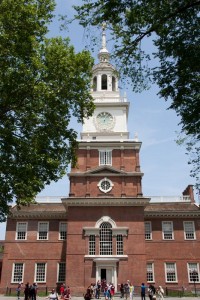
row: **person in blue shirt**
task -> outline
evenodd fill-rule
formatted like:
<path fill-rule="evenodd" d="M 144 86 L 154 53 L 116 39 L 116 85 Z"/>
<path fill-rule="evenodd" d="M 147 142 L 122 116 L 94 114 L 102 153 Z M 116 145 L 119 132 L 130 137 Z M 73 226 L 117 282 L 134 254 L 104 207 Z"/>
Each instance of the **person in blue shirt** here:
<path fill-rule="evenodd" d="M 141 300 L 145 300 L 146 288 L 147 288 L 143 282 L 141 285 Z"/>

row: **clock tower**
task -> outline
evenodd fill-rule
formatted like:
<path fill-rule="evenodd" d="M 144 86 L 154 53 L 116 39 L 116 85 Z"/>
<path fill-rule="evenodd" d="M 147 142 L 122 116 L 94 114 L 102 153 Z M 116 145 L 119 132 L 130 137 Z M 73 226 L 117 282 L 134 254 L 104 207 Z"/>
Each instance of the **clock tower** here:
<path fill-rule="evenodd" d="M 106 40 L 105 27 L 102 29 L 102 47 L 98 54 L 99 62 L 94 66 L 91 87 L 91 92 L 96 106 L 93 116 L 84 120 L 77 156 L 77 165 L 69 172 L 70 188 L 69 197 L 62 200 L 68 212 L 66 263 L 66 282 L 72 287 L 80 288 L 80 293 L 92 283 L 103 280 L 114 283 L 116 290 L 119 283 L 124 282 L 124 277 L 131 278 L 133 274 L 141 270 L 137 277 L 135 284 L 141 285 L 146 275 L 144 228 L 144 208 L 149 202 L 149 198 L 143 198 L 141 183 L 143 174 L 140 169 L 139 154 L 141 143 L 136 139 L 130 139 L 127 127 L 129 104 L 125 96 L 121 97 L 118 85 L 118 72 L 109 60 L 110 55 L 106 47 Z"/>
<path fill-rule="evenodd" d="M 103 27 L 102 40 L 102 46 L 98 56 L 99 58 L 99 63 L 94 66 L 93 70 L 92 91 L 91 91 L 94 101 L 96 108 L 92 117 L 84 121 L 83 129 L 81 135 L 81 140 L 113 140 L 117 141 L 127 139 L 129 138 L 129 134 L 127 130 L 128 112 L 129 107 L 129 103 L 125 97 L 121 97 L 120 92 L 118 86 L 118 75 L 117 71 L 114 67 L 109 61 L 110 54 L 106 48 L 106 42 L 105 27 Z"/>

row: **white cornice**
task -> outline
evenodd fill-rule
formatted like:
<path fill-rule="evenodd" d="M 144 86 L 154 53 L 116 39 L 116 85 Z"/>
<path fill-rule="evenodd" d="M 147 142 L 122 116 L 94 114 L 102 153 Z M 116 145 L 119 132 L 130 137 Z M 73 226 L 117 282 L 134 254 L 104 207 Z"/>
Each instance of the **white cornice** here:
<path fill-rule="evenodd" d="M 43 212 L 39 211 L 35 212 L 31 211 L 16 211 L 12 213 L 9 217 L 9 218 L 14 219 L 49 219 L 55 219 L 66 220 L 67 216 L 67 211 L 65 212 L 60 213 L 53 211 L 53 206 L 51 212 L 41 211 Z"/>
<path fill-rule="evenodd" d="M 166 218 L 170 217 L 177 218 L 191 218 L 191 217 L 195 218 L 199 218 L 200 216 L 200 211 L 179 211 L 173 210 L 175 211 L 160 211 L 152 212 L 154 211 L 148 212 L 144 212 L 145 219 L 146 218 Z"/>
<path fill-rule="evenodd" d="M 86 172 L 82 172 L 78 173 L 79 172 L 73 173 L 69 173 L 68 176 L 71 177 L 89 177 L 97 177 L 101 176 L 118 177 L 140 177 L 144 175 L 144 173 L 138 172 L 130 172 L 116 173 L 108 172 L 97 172 L 96 174 L 94 173 L 89 173 L 87 170 Z"/>
<path fill-rule="evenodd" d="M 116 206 L 120 207 L 120 206 L 124 207 L 128 206 L 132 207 L 137 206 L 147 206 L 150 200 L 150 198 L 138 197 L 129 197 L 131 198 L 123 197 L 119 198 L 113 197 L 100 197 L 92 198 L 86 197 L 88 198 L 67 197 L 69 198 L 63 198 L 62 201 L 66 208 L 69 206 L 83 206 L 87 207 L 104 206 L 112 206 L 110 207 Z"/>
<path fill-rule="evenodd" d="M 79 145 L 79 149 L 88 149 L 88 147 L 91 149 L 96 149 L 108 147 L 112 147 L 115 149 L 121 149 L 123 145 L 124 150 L 125 149 L 140 149 L 142 144 L 142 142 L 137 142 L 133 140 L 114 141 L 103 140 L 99 141 L 93 140 L 88 141 L 78 140 Z"/>

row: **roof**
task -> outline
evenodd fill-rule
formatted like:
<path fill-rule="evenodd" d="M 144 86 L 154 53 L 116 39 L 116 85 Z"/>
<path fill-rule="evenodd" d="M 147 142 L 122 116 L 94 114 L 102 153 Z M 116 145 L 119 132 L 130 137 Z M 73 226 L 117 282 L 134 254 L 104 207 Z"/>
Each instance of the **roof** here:
<path fill-rule="evenodd" d="M 31 204 L 26 206 L 22 206 L 19 208 L 15 205 L 11 210 L 11 214 L 10 218 L 39 218 L 37 219 L 46 217 L 47 218 L 51 218 L 55 219 L 59 218 L 63 219 L 64 217 L 66 220 L 66 215 L 67 213 L 63 203 L 53 203 L 47 202 L 49 203 L 39 203 Z"/>
<path fill-rule="evenodd" d="M 189 216 L 196 217 L 200 217 L 200 207 L 198 206 L 194 203 L 182 202 L 178 202 L 180 203 L 151 203 L 145 207 L 145 217 L 168 217 L 166 216 L 173 217 L 180 217 L 182 216 L 187 217 L 185 216 L 191 217 Z"/>

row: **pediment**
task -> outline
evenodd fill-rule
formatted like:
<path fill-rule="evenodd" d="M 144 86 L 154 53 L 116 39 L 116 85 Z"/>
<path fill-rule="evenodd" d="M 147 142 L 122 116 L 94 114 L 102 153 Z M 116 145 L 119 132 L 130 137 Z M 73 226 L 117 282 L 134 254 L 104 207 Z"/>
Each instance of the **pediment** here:
<path fill-rule="evenodd" d="M 106 174 L 104 173 L 109 174 L 123 174 L 127 173 L 121 170 L 116 169 L 111 166 L 109 166 L 103 165 L 91 170 L 88 170 L 85 174 L 89 175 L 90 174 Z"/>

